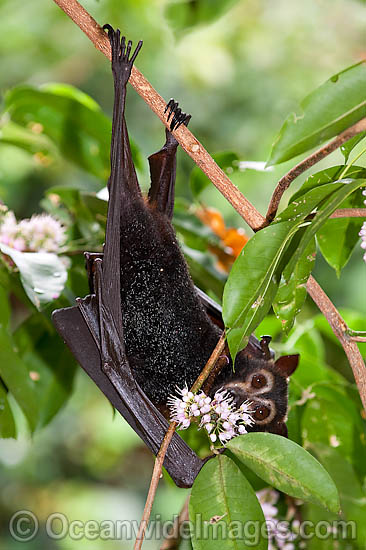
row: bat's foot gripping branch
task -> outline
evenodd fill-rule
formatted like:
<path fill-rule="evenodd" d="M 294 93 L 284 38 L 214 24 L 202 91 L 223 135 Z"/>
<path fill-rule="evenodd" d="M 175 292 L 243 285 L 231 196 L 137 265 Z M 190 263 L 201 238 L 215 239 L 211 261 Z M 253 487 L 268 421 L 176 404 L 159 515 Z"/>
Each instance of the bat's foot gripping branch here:
<path fill-rule="evenodd" d="M 172 117 L 170 125 L 170 130 L 173 131 L 178 128 L 181 124 L 185 124 L 187 126 L 191 118 L 191 115 L 185 113 L 177 106 L 179 105 L 172 97 L 168 103 L 165 109 L 165 114 L 168 110 L 167 122 Z"/>

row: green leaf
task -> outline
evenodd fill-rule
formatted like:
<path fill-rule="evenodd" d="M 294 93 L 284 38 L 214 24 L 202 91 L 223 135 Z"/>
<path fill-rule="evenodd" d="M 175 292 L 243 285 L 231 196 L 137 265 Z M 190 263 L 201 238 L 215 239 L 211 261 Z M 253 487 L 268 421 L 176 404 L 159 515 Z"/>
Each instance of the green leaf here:
<path fill-rule="evenodd" d="M 19 86 L 7 92 L 5 96 L 5 108 L 9 113 L 13 122 L 29 130 L 37 133 L 37 139 L 46 136 L 56 145 L 62 158 L 69 160 L 88 172 L 104 180 L 108 180 L 110 168 L 110 152 L 111 121 L 101 110 L 99 106 L 93 99 L 74 87 L 64 84 L 48 84 L 39 89 L 28 86 Z M 141 164 L 136 147 L 132 145 L 132 150 L 135 164 L 138 168 Z"/>
<path fill-rule="evenodd" d="M 350 218 L 329 219 L 317 233 L 317 241 L 322 254 L 328 263 L 336 272 L 339 278 L 342 269 L 348 262 L 354 248 L 357 244 L 359 240 L 359 233 L 362 222 L 362 218 Z M 365 198 L 362 194 L 361 188 L 340 205 L 340 208 L 363 208 Z"/>
<path fill-rule="evenodd" d="M 320 443 L 310 444 L 310 450 L 315 453 L 317 457 L 326 468 L 331 475 L 338 489 L 339 493 L 342 511 L 347 521 L 355 521 L 357 528 L 357 541 L 361 548 L 366 548 L 366 524 L 364 520 L 366 516 L 366 492 L 361 486 L 359 481 L 352 466 L 342 455 L 340 451 Z"/>
<path fill-rule="evenodd" d="M 330 185 L 335 185 L 338 189 L 332 193 L 319 208 L 312 222 L 308 224 L 303 233 L 303 235 L 294 254 L 289 263 L 288 270 L 294 270 L 297 263 L 301 257 L 309 243 L 316 233 L 327 220 L 332 213 L 356 190 L 363 185 L 365 185 L 365 180 L 361 179 L 357 180 L 349 179 L 345 179 Z M 306 197 L 313 195 L 320 191 L 326 189 L 329 185 L 323 185 L 322 187 L 314 189 L 307 193 L 300 201 L 307 201 Z M 342 186 L 338 186 L 341 182 Z"/>
<path fill-rule="evenodd" d="M 291 198 L 290 202 L 296 201 L 306 193 L 312 189 L 331 183 L 338 182 L 341 178 L 346 167 L 343 165 L 338 165 L 320 171 L 310 176 L 294 194 Z M 347 170 L 347 178 L 358 179 L 366 179 L 366 170 L 364 167 L 354 165 Z"/>
<path fill-rule="evenodd" d="M 256 233 L 246 245 L 234 264 L 225 287 L 223 301 L 223 317 L 227 331 L 227 339 L 233 359 L 238 351 L 246 345 L 249 335 L 257 326 L 269 310 L 275 297 L 282 271 L 286 267 L 288 278 L 297 269 L 297 265 L 315 234 L 332 213 L 351 193 L 364 184 L 364 180 L 347 179 L 312 187 L 295 201 L 293 201 L 274 221 L 271 225 Z M 312 221 L 303 221 L 317 207 L 318 211 Z"/>
<path fill-rule="evenodd" d="M 7 397 L 8 393 L 0 378 L 0 438 L 12 438 L 16 437 L 16 428 L 14 419 Z"/>
<path fill-rule="evenodd" d="M 18 354 L 11 337 L 5 329 L 1 327 L 0 334 L 0 346 L 1 352 L 0 375 L 9 390 L 12 394 L 25 415 L 32 431 L 35 429 L 38 419 L 38 403 L 36 398 L 34 384 L 30 378 L 27 367 Z"/>
<path fill-rule="evenodd" d="M 258 550 L 267 550 L 267 540 L 260 536 L 260 528 L 264 522 L 264 516 L 260 505 L 252 488 L 236 464 L 229 457 L 219 455 L 205 463 L 193 484 L 189 507 L 189 513 L 192 524 L 192 542 L 194 550 L 236 550 L 253 548 L 253 542 Z M 259 528 L 255 533 L 248 534 L 245 527 L 247 522 L 258 522 Z M 256 536 L 256 540 L 253 541 L 252 535 Z"/>
<path fill-rule="evenodd" d="M 40 152 L 55 155 L 56 153 L 56 148 L 50 139 L 45 134 L 38 134 L 11 121 L 8 121 L 0 125 L 0 142 L 4 144 L 12 145 L 20 148 L 32 154 Z"/>
<path fill-rule="evenodd" d="M 343 144 L 340 148 L 341 151 L 344 156 L 345 160 L 345 163 L 347 163 L 349 158 L 349 156 L 352 151 L 356 146 L 360 142 L 366 137 L 366 132 L 361 132 L 361 133 L 355 136 Z"/>
<path fill-rule="evenodd" d="M 366 331 L 366 316 L 359 312 L 349 309 L 343 309 L 345 308 L 339 310 L 342 317 L 348 326 L 352 329 L 358 331 Z M 314 319 L 314 326 L 325 336 L 329 339 L 337 346 L 343 349 L 342 345 L 334 333 L 329 324 L 322 314 L 318 314 Z M 359 348 L 361 352 L 365 357 L 366 354 L 366 343 L 359 343 Z"/>
<path fill-rule="evenodd" d="M 314 387 L 313 390 L 317 395 L 316 399 L 307 402 L 302 419 L 302 430 L 304 441 L 304 447 L 316 443 L 321 443 L 338 449 L 340 453 L 352 463 L 354 454 L 356 449 L 365 455 L 365 445 L 360 446 L 356 444 L 358 435 L 362 430 L 361 420 L 358 412 L 352 400 L 333 387 L 319 385 Z"/>
<path fill-rule="evenodd" d="M 296 498 L 322 505 L 337 514 L 340 507 L 338 493 L 333 481 L 320 463 L 299 445 L 283 437 L 269 433 L 259 433 L 250 433 L 233 439 L 227 445 L 228 449 L 236 455 L 238 459 L 251 469 L 260 477 L 277 489 Z"/>
<path fill-rule="evenodd" d="M 240 348 L 245 346 L 250 334 L 264 317 L 270 308 L 278 287 L 279 279 L 278 271 L 282 257 L 287 246 L 297 230 L 297 225 L 289 221 L 273 224 L 256 233 L 248 242 L 234 263 L 224 290 L 223 303 L 223 317 L 227 331 L 227 337 L 233 360 Z"/>
<path fill-rule="evenodd" d="M 67 271 L 65 265 L 56 254 L 43 252 L 35 253 L 29 253 L 21 252 L 0 243 L 0 250 L 11 258 L 19 270 L 22 283 L 25 291 L 32 303 L 39 309 L 44 305 L 59 296 L 63 289 L 67 278 Z"/>
<path fill-rule="evenodd" d="M 91 193 L 83 192 L 77 188 L 69 186 L 56 186 L 48 190 L 48 195 L 53 194 L 58 196 L 62 203 L 67 209 L 74 223 L 73 229 L 76 230 L 76 235 L 72 236 L 77 239 L 83 238 L 88 247 L 96 247 L 100 245 L 104 238 L 104 230 L 99 222 L 101 218 L 106 219 L 107 205 L 106 201 L 100 199 Z M 60 204 L 58 204 L 58 210 L 60 210 Z M 80 248 L 80 242 L 76 248 Z"/>
<path fill-rule="evenodd" d="M 198 166 L 195 166 L 191 172 L 190 181 L 190 185 L 193 196 L 197 199 L 204 189 L 210 185 L 211 185 L 211 181 Z M 237 154 L 233 152 L 221 152 L 213 155 L 213 158 L 220 167 L 224 171 L 228 174 L 232 173 L 234 169 L 234 166 L 238 164 L 239 158 Z"/>
<path fill-rule="evenodd" d="M 283 271 L 280 284 L 273 304 L 273 308 L 276 315 L 281 320 L 282 328 L 285 334 L 288 334 L 294 323 L 296 315 L 300 312 L 307 296 L 306 285 L 308 279 L 314 266 L 316 251 L 315 239 L 313 238 L 308 245 L 297 263 L 293 271 L 290 270 L 288 265 Z"/>
<path fill-rule="evenodd" d="M 278 164 L 297 156 L 318 145 L 336 135 L 366 116 L 366 102 L 365 98 L 366 80 L 366 63 L 362 61 L 335 75 L 305 98 L 301 104 L 302 111 L 297 114 L 293 113 L 287 118 L 273 145 L 268 165 Z"/>
<path fill-rule="evenodd" d="M 164 15 L 168 22 L 170 28 L 179 36 L 196 26 L 210 23 L 221 16 L 235 4 L 238 0 L 170 0 L 165 9 Z"/>
<path fill-rule="evenodd" d="M 22 359 L 27 366 L 37 377 L 34 387 L 39 405 L 39 415 L 37 428 L 47 425 L 65 403 L 71 394 L 76 367 L 76 363 L 70 352 L 56 332 L 52 324 L 40 313 L 35 313 L 19 326 L 14 335 L 14 339 Z"/>

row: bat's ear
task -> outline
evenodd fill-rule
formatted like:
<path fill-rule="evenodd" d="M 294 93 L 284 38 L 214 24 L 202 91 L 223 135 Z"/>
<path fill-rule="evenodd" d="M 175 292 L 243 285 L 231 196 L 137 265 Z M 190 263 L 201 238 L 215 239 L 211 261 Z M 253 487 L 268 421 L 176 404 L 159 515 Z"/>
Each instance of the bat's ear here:
<path fill-rule="evenodd" d="M 287 355 L 281 357 L 276 360 L 275 365 L 278 371 L 285 377 L 291 376 L 296 369 L 298 365 L 299 361 L 299 354 L 292 355 Z"/>

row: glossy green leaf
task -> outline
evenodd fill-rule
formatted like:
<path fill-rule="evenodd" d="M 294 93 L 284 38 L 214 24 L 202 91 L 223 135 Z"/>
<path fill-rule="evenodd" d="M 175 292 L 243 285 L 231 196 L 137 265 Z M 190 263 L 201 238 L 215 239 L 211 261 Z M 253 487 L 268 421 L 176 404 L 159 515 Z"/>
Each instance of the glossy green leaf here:
<path fill-rule="evenodd" d="M 236 464 L 229 457 L 222 455 L 218 455 L 206 463 L 199 473 L 193 485 L 189 506 L 189 513 L 192 524 L 192 542 L 194 550 L 243 550 L 255 547 L 259 550 L 267 550 L 267 539 L 260 536 L 260 529 L 264 522 L 264 516 L 260 505 L 252 488 Z M 246 528 L 246 522 L 257 522 L 259 528 L 249 534 Z M 256 536 L 256 541 L 252 538 Z"/>
<path fill-rule="evenodd" d="M 170 0 L 167 4 L 164 13 L 171 29 L 179 36 L 198 25 L 208 24 L 218 18 L 231 8 L 238 0 Z"/>
<path fill-rule="evenodd" d="M 353 180 L 348 178 L 343 180 L 311 187 L 307 192 L 292 202 L 274 221 L 271 225 L 256 233 L 247 244 L 235 262 L 225 286 L 223 301 L 223 317 L 227 331 L 228 343 L 233 359 L 239 350 L 246 345 L 249 335 L 257 326 L 269 310 L 275 297 L 282 272 L 285 267 L 288 278 L 297 269 L 297 265 L 318 229 L 323 225 L 330 215 L 351 193 L 364 184 L 363 179 Z M 313 220 L 305 221 L 306 216 L 318 208 Z"/>
<path fill-rule="evenodd" d="M 70 85 L 62 84 L 48 84 L 39 89 L 28 86 L 21 86 L 11 89 L 5 96 L 5 108 L 9 113 L 13 122 L 27 129 L 36 133 L 38 141 L 43 135 L 49 138 L 57 148 L 62 157 L 74 163 L 88 172 L 104 180 L 108 180 L 110 168 L 110 155 L 111 120 L 101 111 L 99 106 L 91 97 Z M 136 147 L 132 146 L 135 165 L 140 166 L 140 160 Z"/>
<path fill-rule="evenodd" d="M 365 97 L 366 81 L 366 62 L 362 61 L 335 75 L 305 98 L 301 104 L 301 112 L 289 115 L 273 145 L 268 165 L 274 165 L 290 159 L 320 144 L 341 132 L 366 116 L 366 101 Z"/>
<path fill-rule="evenodd" d="M 21 279 L 24 289 L 32 303 L 38 308 L 53 300 L 59 296 L 63 289 L 67 278 L 67 271 L 64 263 L 56 254 L 43 252 L 35 253 L 29 253 L 21 252 L 0 243 L 0 250 L 11 258 L 19 270 Z"/>
<path fill-rule="evenodd" d="M 346 167 L 347 169 L 346 177 L 354 179 L 366 179 L 366 168 L 360 166 L 354 165 L 349 168 L 344 165 L 338 165 L 320 171 L 310 176 L 294 194 L 291 198 L 290 202 L 296 201 L 306 193 L 312 189 L 328 184 L 337 182 L 341 179 Z"/>
<path fill-rule="evenodd" d="M 346 164 L 348 161 L 349 156 L 351 152 L 356 146 L 356 145 L 366 137 L 366 132 L 361 132 L 361 133 L 355 136 L 343 144 L 340 148 L 341 151 L 344 156 Z"/>
<path fill-rule="evenodd" d="M 347 218 L 331 219 L 327 221 L 317 233 L 317 241 L 322 254 L 328 263 L 336 272 L 339 278 L 342 269 L 348 262 L 354 248 L 357 244 L 359 240 L 359 232 L 364 218 Z M 340 208 L 363 208 L 365 197 L 362 193 L 361 189 L 359 189 L 349 197 L 345 202 L 340 205 Z"/>
<path fill-rule="evenodd" d="M 276 315 L 281 321 L 283 332 L 288 334 L 294 323 L 296 315 L 299 313 L 305 301 L 307 295 L 306 284 L 309 277 L 314 266 L 316 253 L 316 248 L 315 239 L 313 238 L 308 245 L 297 263 L 293 271 L 290 270 L 288 265 L 283 271 L 280 284 L 273 304 L 273 308 Z"/>
<path fill-rule="evenodd" d="M 259 432 L 237 437 L 230 441 L 227 446 L 237 457 L 260 477 L 277 489 L 296 498 L 322 505 L 335 513 L 339 512 L 339 497 L 334 483 L 322 465 L 304 449 L 295 443 L 281 436 L 263 432 Z"/>
<path fill-rule="evenodd" d="M 345 179 L 330 185 L 335 185 L 338 189 L 332 193 L 318 209 L 313 220 L 307 226 L 304 231 L 303 235 L 291 260 L 288 267 L 290 271 L 295 269 L 295 267 L 303 254 L 309 243 L 316 233 L 328 219 L 331 214 L 355 191 L 360 187 L 365 185 L 366 180 L 362 179 Z M 330 184 L 312 190 L 298 200 L 299 202 L 308 200 L 305 198 L 308 197 L 316 192 L 326 189 Z"/>
<path fill-rule="evenodd" d="M 205 188 L 212 184 L 210 180 L 201 169 L 196 165 L 191 172 L 190 181 L 190 185 L 192 193 L 195 198 L 198 198 L 199 196 Z M 233 172 L 234 168 L 237 168 L 239 158 L 236 153 L 232 152 L 221 152 L 213 155 L 213 158 L 223 171 L 229 175 Z"/>
<path fill-rule="evenodd" d="M 223 317 L 227 331 L 227 336 L 231 354 L 234 358 L 239 350 L 246 345 L 250 334 L 264 317 L 270 308 L 278 286 L 280 274 L 278 272 L 283 255 L 297 229 L 297 225 L 289 220 L 284 222 L 271 225 L 256 233 L 248 242 L 234 263 L 224 290 L 223 303 Z"/>

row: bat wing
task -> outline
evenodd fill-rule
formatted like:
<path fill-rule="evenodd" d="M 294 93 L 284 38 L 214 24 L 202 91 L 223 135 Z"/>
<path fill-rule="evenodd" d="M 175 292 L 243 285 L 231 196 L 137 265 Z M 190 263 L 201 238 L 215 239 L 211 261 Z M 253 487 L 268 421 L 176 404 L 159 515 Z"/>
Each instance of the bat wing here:
<path fill-rule="evenodd" d="M 119 383 L 113 381 L 102 371 L 101 366 L 99 339 L 99 323 L 95 298 L 92 294 L 83 299 L 83 307 L 71 307 L 53 311 L 53 321 L 57 330 L 74 355 L 77 361 L 108 399 L 156 456 L 168 427 L 168 422 L 144 394 L 128 371 L 119 373 Z M 181 438 L 178 434 L 174 434 L 165 458 L 164 466 L 176 484 L 180 487 L 190 487 L 204 463 Z"/>

